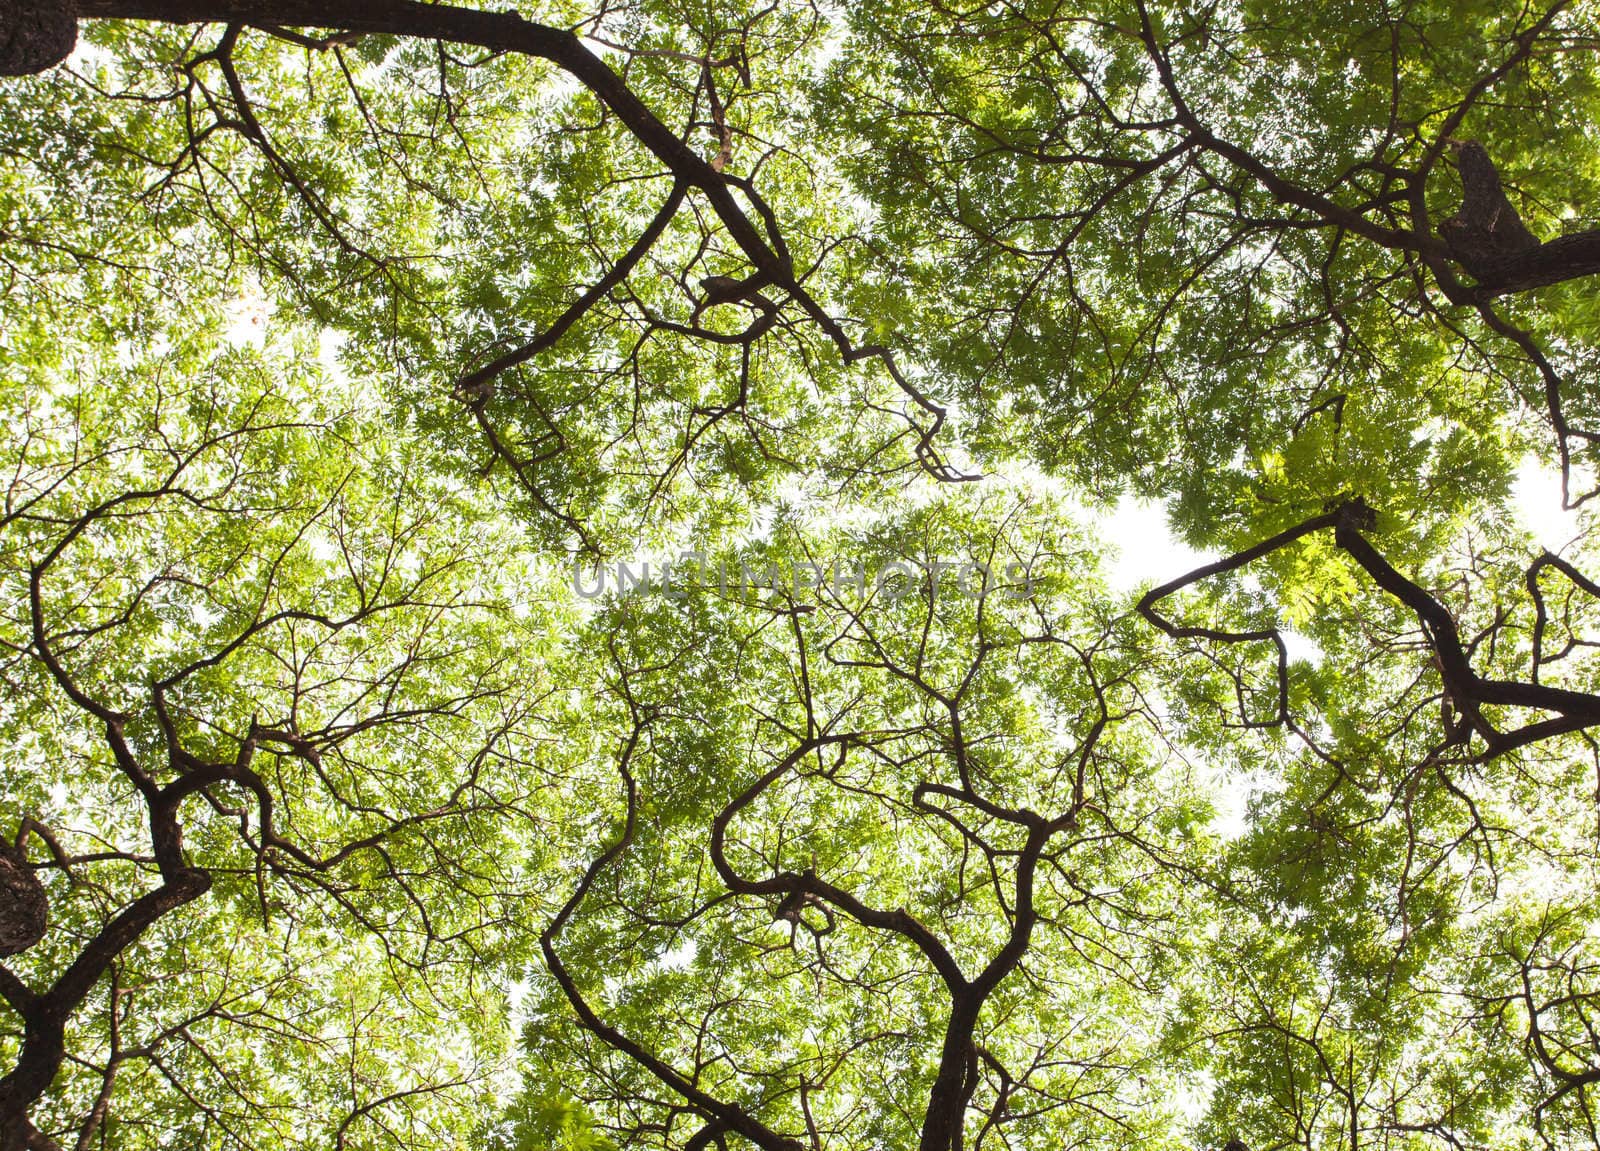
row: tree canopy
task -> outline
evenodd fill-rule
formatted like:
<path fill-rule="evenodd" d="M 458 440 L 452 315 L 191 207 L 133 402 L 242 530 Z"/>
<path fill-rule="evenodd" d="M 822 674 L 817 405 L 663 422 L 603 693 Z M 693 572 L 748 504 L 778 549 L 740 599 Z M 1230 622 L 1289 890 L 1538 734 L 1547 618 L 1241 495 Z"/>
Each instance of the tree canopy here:
<path fill-rule="evenodd" d="M 1322 1151 L 1600 1147 L 1600 279 L 1600 8 L 1590 1 L 999 0 L 551 0 L 523 10 L 390 0 L 0 0 L 0 475 L 0 1151 L 109 1148 L 784 1151 L 1238 1147 Z"/>

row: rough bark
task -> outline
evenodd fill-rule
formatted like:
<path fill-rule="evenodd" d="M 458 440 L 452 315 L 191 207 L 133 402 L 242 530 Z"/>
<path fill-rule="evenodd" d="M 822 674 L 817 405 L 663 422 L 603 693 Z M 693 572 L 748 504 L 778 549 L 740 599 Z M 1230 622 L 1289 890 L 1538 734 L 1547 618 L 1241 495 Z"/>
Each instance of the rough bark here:
<path fill-rule="evenodd" d="M 1538 246 L 1539 241 L 1527 228 L 1504 192 L 1499 175 L 1485 148 L 1475 140 L 1459 145 L 1457 166 L 1463 189 L 1463 204 L 1458 214 L 1442 224 L 1441 229 L 1453 246 L 1487 255 L 1510 254 Z"/>
<path fill-rule="evenodd" d="M 1476 296 L 1486 298 L 1525 291 L 1600 272 L 1600 230 L 1564 235 L 1543 244 L 1526 226 L 1505 193 L 1497 169 L 1482 144 L 1470 141 L 1459 145 L 1457 165 L 1464 193 L 1461 211 L 1441 223 L 1439 230 L 1452 258 L 1476 280 Z"/>
<path fill-rule="evenodd" d="M 1470 259 L 1457 255 L 1458 262 L 1476 279 L 1477 296 L 1487 298 L 1526 291 L 1600 273 L 1600 229 L 1562 236 L 1531 248 L 1509 253 L 1477 253 Z"/>
<path fill-rule="evenodd" d="M 76 5 L 70 0 L 0 0 L 0 75 L 29 75 L 45 71 L 63 61 L 76 46 Z"/>
<path fill-rule="evenodd" d="M 44 889 L 28 864 L 24 852 L 0 841 L 0 957 L 18 954 L 37 943 L 46 930 L 48 918 L 48 904 Z"/>

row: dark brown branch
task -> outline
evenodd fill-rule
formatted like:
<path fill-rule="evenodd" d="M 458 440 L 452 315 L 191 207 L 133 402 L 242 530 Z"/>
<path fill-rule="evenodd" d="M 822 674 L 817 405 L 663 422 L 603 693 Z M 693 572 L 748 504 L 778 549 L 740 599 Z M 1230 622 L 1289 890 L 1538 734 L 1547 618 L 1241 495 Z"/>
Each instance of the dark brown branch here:
<path fill-rule="evenodd" d="M 0 839 L 0 957 L 15 955 L 33 946 L 44 935 L 48 920 L 48 903 L 43 887 L 34 872 L 21 845 L 13 846 Z"/>
<path fill-rule="evenodd" d="M 1159 41 L 1144 0 L 1139 1 L 1140 24 L 1139 37 L 1157 72 L 1157 77 L 1172 104 L 1176 120 L 1183 125 L 1191 142 L 1216 154 L 1252 177 L 1280 202 L 1310 211 L 1327 223 L 1368 239 L 1386 248 L 1415 252 L 1441 254 L 1445 248 L 1440 240 L 1407 230 L 1385 227 L 1317 192 L 1297 184 L 1281 175 L 1244 148 L 1214 135 L 1185 100 L 1165 48 Z"/>
<path fill-rule="evenodd" d="M 1489 758 L 1543 739 L 1600 724 L 1600 696 L 1541 684 L 1486 678 L 1475 671 L 1451 613 L 1437 599 L 1395 569 L 1362 534 L 1375 528 L 1375 514 L 1358 498 L 1240 552 L 1197 569 L 1146 594 L 1138 605 L 1139 612 L 1163 631 L 1175 637 L 1207 638 L 1229 643 L 1272 640 L 1279 648 L 1279 724 L 1287 719 L 1287 677 L 1282 640 L 1276 628 L 1242 632 L 1174 624 L 1154 610 L 1156 604 L 1183 588 L 1213 575 L 1237 569 L 1318 530 L 1333 527 L 1336 542 L 1379 586 L 1407 607 L 1418 618 L 1438 666 L 1447 698 L 1461 713 L 1469 727 L 1484 740 Z M 1480 713 L 1483 705 L 1518 707 L 1555 713 L 1553 717 L 1503 732 Z M 1597 586 L 1579 576 L 1585 588 Z M 1535 570 L 1551 561 L 1536 561 Z M 1530 587 L 1537 571 L 1529 571 Z"/>
<path fill-rule="evenodd" d="M 457 385 L 457 391 L 474 401 L 486 400 L 490 383 L 500 374 L 527 361 L 551 347 L 606 294 L 625 280 L 639 261 L 654 246 L 681 206 L 688 190 L 687 184 L 676 180 L 664 203 L 629 250 L 590 288 L 586 291 L 555 320 L 546 331 L 519 348 L 464 376 Z"/>
<path fill-rule="evenodd" d="M 418 37 L 525 55 L 550 61 L 593 93 L 638 141 L 683 184 L 703 194 L 741 252 L 769 282 L 795 300 L 807 316 L 819 326 L 847 365 L 876 358 L 903 394 L 928 419 L 926 426 L 916 425 L 918 462 L 936 478 L 949 481 L 974 480 L 941 460 L 934 443 L 946 420 L 946 411 L 905 375 L 892 352 L 885 345 L 856 345 L 843 327 L 801 284 L 785 249 L 772 245 L 734 197 L 734 182 L 689 146 L 635 94 L 623 77 L 618 75 L 573 32 L 526 20 L 514 12 L 492 12 L 404 0 L 289 0 L 283 4 L 254 0 L 88 0 L 79 7 L 79 16 L 184 23 L 221 23 L 271 29 L 294 27 L 336 28 L 343 33 L 371 33 Z"/>
<path fill-rule="evenodd" d="M 1504 191 L 1499 173 L 1484 147 L 1474 140 L 1459 144 L 1457 166 L 1464 194 L 1460 212 L 1441 223 L 1439 230 L 1452 258 L 1477 280 L 1473 295 L 1480 300 L 1535 289 L 1600 272 L 1600 229 L 1571 234 L 1542 243 L 1528 229 Z"/>
<path fill-rule="evenodd" d="M 212 884 L 209 874 L 198 869 L 182 869 L 160 887 L 141 896 L 104 926 L 46 993 L 37 996 L 20 1009 L 24 1026 L 23 1046 L 14 1068 L 0 1079 L 0 1151 L 22 1151 L 29 1143 L 32 1126 L 27 1117 L 28 1108 L 49 1088 L 65 1056 L 65 1026 L 70 1017 L 121 952 L 163 916 L 204 894 Z"/>
<path fill-rule="evenodd" d="M 1475 294 L 1481 299 L 1522 292 L 1600 273 L 1600 230 L 1591 230 L 1559 237 L 1532 247 L 1506 252 L 1475 252 L 1469 256 L 1461 253 L 1452 245 L 1452 253 L 1476 280 Z"/>
<path fill-rule="evenodd" d="M 589 1003 L 555 948 L 555 942 L 602 872 L 630 847 L 635 833 L 637 809 L 637 788 L 629 764 L 643 732 L 636 726 L 620 757 L 618 769 L 624 784 L 626 808 L 625 824 L 619 837 L 589 865 L 574 892 L 539 937 L 544 960 L 585 1029 L 616 1050 L 622 1052 L 693 1106 L 700 1114 L 719 1129 L 734 1132 L 767 1151 L 802 1151 L 802 1143 L 771 1130 L 739 1107 L 716 1099 L 633 1039 L 602 1019 Z"/>
<path fill-rule="evenodd" d="M 725 855 L 727 830 L 734 817 L 780 778 L 820 748 L 849 742 L 845 736 L 820 736 L 801 745 L 727 804 L 712 821 L 709 856 L 728 888 L 743 895 L 783 895 L 798 892 L 824 899 L 864 926 L 895 932 L 914 944 L 931 963 L 949 989 L 956 993 L 970 985 L 952 954 L 928 928 L 903 909 L 887 911 L 865 905 L 848 892 L 809 873 L 786 872 L 769 879 L 751 880 L 739 874 Z"/>

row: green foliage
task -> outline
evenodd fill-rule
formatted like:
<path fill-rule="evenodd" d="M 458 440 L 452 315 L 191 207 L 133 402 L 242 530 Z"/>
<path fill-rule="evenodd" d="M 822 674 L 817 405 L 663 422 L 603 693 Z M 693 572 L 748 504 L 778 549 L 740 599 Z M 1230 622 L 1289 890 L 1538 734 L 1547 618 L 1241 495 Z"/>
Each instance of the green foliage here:
<path fill-rule="evenodd" d="M 1463 141 L 1483 143 L 1512 209 L 1540 239 L 1583 238 L 1600 214 L 1594 5 L 1345 1 L 778 5 L 701 0 L 565 3 L 477 23 L 450 7 L 328 3 L 322 28 L 95 20 L 66 66 L 0 85 L 0 763 L 0 838 L 22 848 L 50 903 L 51 927 L 0 974 L 0 1147 L 665 1149 L 723 1147 L 1307 1147 L 1600 1147 L 1600 879 L 1593 505 L 1600 408 L 1594 268 L 1531 288 L 1496 286 L 1450 238 Z M 1529 476 L 1564 481 L 1559 565 L 1523 525 Z M 1132 497 L 1156 502 L 1177 540 L 1131 580 L 1115 554 L 1149 555 Z M 649 561 L 656 586 L 618 585 Z"/>

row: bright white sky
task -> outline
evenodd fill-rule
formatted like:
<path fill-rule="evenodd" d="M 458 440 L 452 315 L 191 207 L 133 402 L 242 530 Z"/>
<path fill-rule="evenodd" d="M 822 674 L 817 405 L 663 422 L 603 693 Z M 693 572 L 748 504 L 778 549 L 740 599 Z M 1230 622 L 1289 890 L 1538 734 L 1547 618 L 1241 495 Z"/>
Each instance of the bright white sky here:
<path fill-rule="evenodd" d="M 1116 590 L 1130 590 L 1146 580 L 1161 584 L 1215 558 L 1218 554 L 1197 552 L 1173 536 L 1164 504 L 1124 495 L 1115 510 L 1092 517 L 1103 538 L 1117 547 L 1117 557 L 1108 564 L 1108 580 Z M 1525 458 L 1513 481 L 1512 511 L 1537 545 L 1558 553 L 1582 534 L 1577 512 L 1562 510 L 1559 474 L 1531 455 Z"/>
<path fill-rule="evenodd" d="M 1562 510 L 1560 475 L 1555 469 L 1546 467 L 1531 455 L 1524 459 L 1515 479 L 1513 490 L 1514 505 L 1518 518 L 1537 544 L 1553 552 L 1559 553 L 1581 534 L 1578 512 Z M 1577 483 L 1587 486 L 1581 477 Z"/>
<path fill-rule="evenodd" d="M 1095 516 L 1098 532 L 1116 548 L 1116 556 L 1107 566 L 1107 580 L 1119 591 L 1130 590 L 1144 582 L 1164 583 L 1216 557 L 1191 549 L 1170 531 L 1166 506 L 1161 503 L 1124 495 L 1115 510 Z"/>

